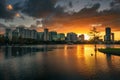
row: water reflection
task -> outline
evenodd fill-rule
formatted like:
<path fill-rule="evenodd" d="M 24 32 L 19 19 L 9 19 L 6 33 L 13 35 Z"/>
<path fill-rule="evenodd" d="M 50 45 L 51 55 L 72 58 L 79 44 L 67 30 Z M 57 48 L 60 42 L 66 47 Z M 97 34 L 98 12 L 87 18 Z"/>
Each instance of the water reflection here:
<path fill-rule="evenodd" d="M 5 47 L 5 57 L 8 58 L 13 57 L 22 56 L 29 53 L 31 56 L 32 54 L 32 52 L 37 52 L 38 50 L 38 49 L 30 47 Z"/>
<path fill-rule="evenodd" d="M 106 48 L 114 48 L 115 47 L 114 44 L 106 44 L 106 46 L 105 44 Z"/>
<path fill-rule="evenodd" d="M 0 50 L 0 80 L 120 80 L 119 73 L 120 75 L 120 57 L 118 56 L 104 54 L 100 52 L 97 52 L 95 56 L 94 47 L 94 45 L 38 45 L 40 46 L 26 47 L 6 47 L 2 49 L 4 50 Z M 100 47 L 107 47 L 104 45 L 97 45 L 98 49 Z M 1 58 L 4 57 L 4 59 Z M 116 46 L 119 47 L 120 47 L 120 46 Z M 93 54 L 92 56 L 90 55 Z"/>
<path fill-rule="evenodd" d="M 48 49 L 47 45 L 43 45 L 42 47 L 29 47 L 31 46 L 26 47 L 22 46 L 24 47 L 18 47 L 14 46 L 16 47 L 12 46 L 14 47 L 9 46 L 5 46 L 4 48 L 5 54 L 5 58 L 19 57 L 22 56 L 29 54 L 30 56 L 35 55 L 36 52 L 42 52 L 47 53 L 48 51 L 52 51 L 53 49 L 54 48 L 50 48 Z"/>

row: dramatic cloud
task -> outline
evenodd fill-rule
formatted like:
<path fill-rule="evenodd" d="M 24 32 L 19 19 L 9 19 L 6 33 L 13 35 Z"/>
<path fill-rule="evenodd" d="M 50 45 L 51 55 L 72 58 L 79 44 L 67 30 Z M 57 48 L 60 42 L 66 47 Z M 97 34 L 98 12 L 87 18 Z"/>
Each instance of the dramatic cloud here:
<path fill-rule="evenodd" d="M 100 11 L 106 10 L 110 9 L 110 3 L 114 0 L 59 0 L 56 5 L 58 5 L 62 7 L 64 7 L 64 11 L 67 12 L 79 12 L 81 9 L 86 8 L 90 8 L 95 4 L 99 3 L 100 5 L 99 9 L 97 10 Z M 72 8 L 71 6 L 72 3 Z"/>
<path fill-rule="evenodd" d="M 22 12 L 28 14 L 30 16 L 31 16 L 39 18 L 45 16 L 46 16 L 54 12 L 54 4 L 53 0 L 30 0 L 26 1 L 26 3 L 25 7 Z"/>
<path fill-rule="evenodd" d="M 0 34 L 3 34 L 5 32 L 5 28 L 7 28 L 7 26 L 5 26 L 5 25 L 0 23 Z"/>
<path fill-rule="evenodd" d="M 0 28 L 7 28 L 7 26 L 5 26 L 5 25 L 0 23 Z"/>
<path fill-rule="evenodd" d="M 51 30 L 55 29 L 59 31 L 60 32 L 69 32 L 72 30 L 75 32 L 86 31 L 83 29 L 89 29 L 90 25 L 99 23 L 103 25 L 102 27 L 105 26 L 109 26 L 114 27 L 115 31 L 116 30 L 120 29 L 120 22 L 119 24 L 120 18 L 120 0 L 8 0 L 6 3 L 6 0 L 1 0 L 0 4 L 0 18 L 4 18 L 2 19 L 9 18 L 7 19 L 15 17 L 14 16 L 18 17 L 22 17 L 22 14 L 24 20 L 20 20 L 17 18 L 14 19 L 13 22 L 7 24 L 13 24 L 17 25 L 24 24 L 28 26 L 32 25 L 30 24 L 35 25 L 36 25 L 36 20 L 38 24 L 37 18 L 38 19 L 41 19 L 41 17 L 44 21 L 46 26 L 50 28 Z M 10 6 L 8 6 L 10 10 L 7 10 L 6 6 L 8 5 Z M 41 22 L 40 24 L 37 25 L 41 25 Z M 36 27 L 34 26 L 34 27 L 35 29 Z M 27 19 L 26 17 L 27 15 Z M 3 23 L 5 24 L 7 23 Z M 33 28 L 33 26 L 31 27 Z"/>
<path fill-rule="evenodd" d="M 6 6 L 7 8 L 6 4 L 6 0 L 0 0 L 0 18 L 7 19 L 12 19 L 14 16 L 14 12 L 9 10 L 7 10 Z M 13 8 L 9 5 L 8 8 L 11 9 Z"/>
<path fill-rule="evenodd" d="M 74 32 L 81 33 L 88 32 L 91 27 L 93 27 L 90 25 L 95 24 L 102 24 L 102 26 L 99 26 L 99 30 L 104 31 L 104 28 L 107 26 L 109 26 L 113 29 L 111 30 L 119 31 L 120 29 L 120 10 L 118 9 L 113 9 L 113 8 L 112 6 L 110 10 L 108 10 L 98 11 L 100 7 L 100 3 L 96 3 L 98 4 L 94 4 L 91 8 L 86 8 L 86 7 L 82 9 L 78 12 L 75 12 L 71 14 L 67 14 L 59 15 L 58 17 L 58 15 L 54 17 L 53 22 L 53 24 L 49 25 L 49 26 L 53 27 L 54 25 L 54 27 L 60 25 L 62 25 L 62 27 L 58 29 L 58 31 L 66 33 L 64 32 L 70 32 L 72 30 Z"/>

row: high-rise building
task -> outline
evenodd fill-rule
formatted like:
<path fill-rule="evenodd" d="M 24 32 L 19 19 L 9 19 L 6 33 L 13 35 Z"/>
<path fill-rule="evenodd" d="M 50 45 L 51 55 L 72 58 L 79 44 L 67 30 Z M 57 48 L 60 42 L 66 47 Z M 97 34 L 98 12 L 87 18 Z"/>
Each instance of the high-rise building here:
<path fill-rule="evenodd" d="M 44 41 L 49 41 L 49 32 L 47 28 L 45 28 L 44 31 Z"/>
<path fill-rule="evenodd" d="M 31 39 L 37 39 L 37 31 L 35 30 L 30 30 L 31 32 Z"/>
<path fill-rule="evenodd" d="M 111 40 L 111 28 L 109 27 L 108 26 L 105 30 L 105 34 L 106 33 L 104 38 L 105 38 L 106 43 L 107 42 L 110 42 Z"/>
<path fill-rule="evenodd" d="M 9 38 L 7 39 L 12 40 L 12 38 L 19 38 L 28 39 L 32 39 L 37 40 L 38 36 L 38 32 L 36 30 L 32 30 L 28 29 L 23 26 L 19 26 L 14 30 L 10 30 L 12 29 L 7 28 L 5 34 L 6 38 Z M 45 31 L 46 33 L 47 35 L 47 31 Z"/>
<path fill-rule="evenodd" d="M 114 41 L 114 33 L 111 33 L 111 39 L 113 43 Z"/>
<path fill-rule="evenodd" d="M 49 33 L 49 40 L 52 41 L 56 41 L 57 33 L 56 31 L 52 31 L 50 32 Z"/>
<path fill-rule="evenodd" d="M 31 38 L 31 30 L 27 29 L 26 30 L 26 38 L 29 39 Z"/>
<path fill-rule="evenodd" d="M 44 36 L 44 32 L 38 32 L 37 35 L 37 39 L 41 41 L 43 41 Z"/>
<path fill-rule="evenodd" d="M 17 42 L 19 38 L 19 33 L 15 30 L 13 30 L 12 33 L 12 41 Z"/>
<path fill-rule="evenodd" d="M 71 41 L 76 42 L 78 40 L 77 35 L 76 33 L 70 32 L 72 33 L 67 33 L 67 41 Z"/>
<path fill-rule="evenodd" d="M 13 31 L 12 32 L 12 39 L 14 37 L 15 38 L 19 38 L 19 33 L 15 30 Z"/>
<path fill-rule="evenodd" d="M 16 29 L 19 34 L 19 37 L 24 38 L 25 38 L 25 30 L 23 25 L 19 26 L 16 28 Z"/>
<path fill-rule="evenodd" d="M 10 40 L 12 40 L 12 30 L 10 28 L 6 28 L 5 35 L 6 38 Z"/>
<path fill-rule="evenodd" d="M 59 33 L 57 36 L 57 40 L 62 41 L 66 40 L 65 39 L 65 34 L 63 33 Z"/>

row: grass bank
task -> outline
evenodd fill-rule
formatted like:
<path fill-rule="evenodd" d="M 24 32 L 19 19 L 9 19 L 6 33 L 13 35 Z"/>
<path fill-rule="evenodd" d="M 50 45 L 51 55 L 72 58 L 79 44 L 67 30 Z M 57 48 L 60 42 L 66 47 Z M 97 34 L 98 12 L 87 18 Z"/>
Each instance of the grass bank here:
<path fill-rule="evenodd" d="M 103 53 L 109 54 L 120 55 L 120 48 L 103 48 L 105 49 L 102 48 L 97 50 Z"/>

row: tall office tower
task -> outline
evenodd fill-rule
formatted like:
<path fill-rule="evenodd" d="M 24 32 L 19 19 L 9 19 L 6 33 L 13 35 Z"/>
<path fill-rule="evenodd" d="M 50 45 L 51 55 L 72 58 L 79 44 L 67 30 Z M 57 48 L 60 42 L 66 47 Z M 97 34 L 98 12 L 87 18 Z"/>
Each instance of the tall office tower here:
<path fill-rule="evenodd" d="M 31 39 L 37 39 L 37 31 L 35 30 L 30 30 L 31 32 Z"/>
<path fill-rule="evenodd" d="M 5 37 L 10 40 L 12 40 L 12 30 L 8 28 L 7 28 L 5 32 Z"/>
<path fill-rule="evenodd" d="M 37 35 L 37 39 L 41 41 L 43 41 L 44 36 L 44 32 L 38 32 Z"/>
<path fill-rule="evenodd" d="M 34 39 L 37 40 L 37 33 L 38 33 L 35 29 L 34 31 Z"/>
<path fill-rule="evenodd" d="M 76 42 L 78 40 L 77 35 L 76 33 L 70 32 L 72 33 L 67 33 L 67 41 L 71 41 Z"/>
<path fill-rule="evenodd" d="M 47 28 L 45 28 L 44 31 L 44 41 L 49 41 L 49 33 Z"/>
<path fill-rule="evenodd" d="M 113 43 L 114 41 L 114 33 L 111 33 L 111 37 L 113 37 L 111 39 Z"/>
<path fill-rule="evenodd" d="M 22 38 L 25 38 L 25 31 L 24 27 L 26 26 L 21 25 L 16 28 L 17 32 L 21 35 L 18 35 Z"/>
<path fill-rule="evenodd" d="M 13 30 L 12 33 L 12 37 L 17 38 L 19 38 L 19 33 L 15 30 Z"/>
<path fill-rule="evenodd" d="M 111 41 L 111 28 L 108 27 L 104 30 L 106 31 L 105 40 L 106 41 Z"/>
<path fill-rule="evenodd" d="M 28 38 L 27 33 L 27 29 L 24 30 L 24 36 L 26 40 Z"/>
<path fill-rule="evenodd" d="M 49 40 L 51 41 L 55 41 L 57 37 L 57 32 L 56 31 L 53 31 L 49 32 Z"/>

